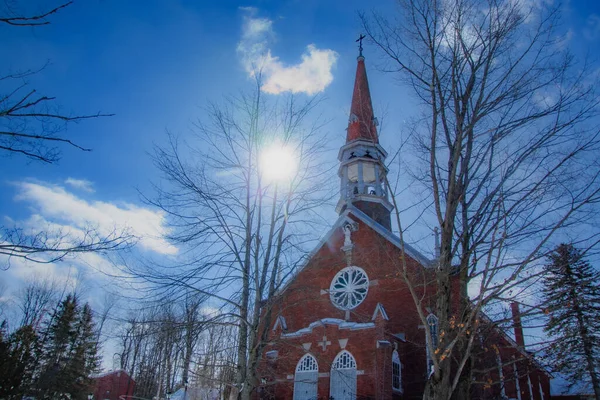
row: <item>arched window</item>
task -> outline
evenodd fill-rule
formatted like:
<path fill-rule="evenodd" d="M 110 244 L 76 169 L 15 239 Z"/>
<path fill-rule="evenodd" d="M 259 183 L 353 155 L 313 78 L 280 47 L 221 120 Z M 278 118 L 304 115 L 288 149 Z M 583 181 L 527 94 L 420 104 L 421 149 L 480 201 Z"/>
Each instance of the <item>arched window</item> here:
<path fill-rule="evenodd" d="M 353 356 L 348 351 L 344 350 L 337 355 L 332 365 L 330 377 L 330 398 L 337 400 L 356 400 L 356 393 L 357 381 L 356 383 L 357 369 L 356 362 Z"/>
<path fill-rule="evenodd" d="M 438 334 L 439 336 L 438 327 L 438 318 L 433 314 L 428 314 L 427 321 L 430 331 L 433 350 L 438 347 Z M 427 346 L 427 364 L 428 376 L 433 372 L 434 365 L 432 357 L 430 353 L 429 346 Z M 429 340 L 429 337 L 426 338 Z"/>
<path fill-rule="evenodd" d="M 402 392 L 401 369 L 401 362 L 398 353 L 395 349 L 392 355 L 392 386 L 393 390 Z"/>
<path fill-rule="evenodd" d="M 317 400 L 317 394 L 318 368 L 317 360 L 311 354 L 305 354 L 300 360 L 297 365 L 295 373 L 293 400 Z"/>

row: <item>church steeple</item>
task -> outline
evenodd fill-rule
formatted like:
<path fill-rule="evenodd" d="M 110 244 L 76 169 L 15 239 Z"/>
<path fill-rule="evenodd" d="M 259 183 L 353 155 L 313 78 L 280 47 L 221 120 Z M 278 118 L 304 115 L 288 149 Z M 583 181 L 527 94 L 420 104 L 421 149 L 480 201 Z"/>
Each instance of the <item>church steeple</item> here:
<path fill-rule="evenodd" d="M 377 125 L 377 121 L 374 116 L 364 59 L 361 52 L 357 60 L 357 65 L 355 81 L 348 125 L 346 143 L 350 142 L 354 140 L 361 139 L 370 140 L 378 144 Z"/>
<path fill-rule="evenodd" d="M 340 214 L 351 204 L 391 231 L 391 219 L 390 214 L 393 207 L 388 198 L 388 190 L 386 177 L 388 171 L 385 165 L 386 152 L 379 144 L 377 129 L 377 121 L 374 115 L 365 64 L 365 59 L 362 53 L 362 36 L 361 34 L 360 43 L 355 80 L 345 145 L 341 147 L 338 157 L 340 164 L 338 174 L 341 180 L 340 197 L 336 209 Z"/>

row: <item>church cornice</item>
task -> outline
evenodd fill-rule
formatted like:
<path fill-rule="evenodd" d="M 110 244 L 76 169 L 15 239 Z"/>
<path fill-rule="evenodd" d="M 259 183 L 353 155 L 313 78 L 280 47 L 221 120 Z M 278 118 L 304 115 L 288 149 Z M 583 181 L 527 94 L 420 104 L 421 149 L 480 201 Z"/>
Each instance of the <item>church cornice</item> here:
<path fill-rule="evenodd" d="M 315 321 L 311 323 L 306 327 L 294 332 L 286 333 L 282 333 L 281 336 L 283 338 L 292 338 L 304 336 L 312 333 L 313 329 L 319 327 L 323 327 L 327 325 L 337 325 L 339 329 L 358 330 L 374 328 L 376 323 L 371 322 L 363 323 L 355 322 L 351 322 L 340 319 L 334 318 L 324 318 Z"/>
<path fill-rule="evenodd" d="M 372 147 L 376 149 L 382 154 L 383 158 L 386 158 L 388 154 L 383 147 L 379 144 L 369 140 L 357 139 L 343 145 L 340 149 L 338 153 L 338 160 L 342 162 L 342 157 L 344 152 L 355 147 L 365 146 L 366 147 Z"/>
<path fill-rule="evenodd" d="M 386 199 L 375 195 L 365 194 L 355 194 L 351 201 L 352 203 L 360 201 L 366 201 L 383 205 L 388 211 L 393 211 L 393 205 Z M 346 203 L 347 205 L 347 200 L 340 199 L 336 206 L 336 212 L 340 212 Z"/>

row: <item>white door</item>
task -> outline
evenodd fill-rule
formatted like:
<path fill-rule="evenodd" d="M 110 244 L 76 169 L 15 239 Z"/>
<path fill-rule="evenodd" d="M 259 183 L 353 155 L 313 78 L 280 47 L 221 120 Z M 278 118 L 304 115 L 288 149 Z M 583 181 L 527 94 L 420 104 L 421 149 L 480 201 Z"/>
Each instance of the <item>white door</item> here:
<path fill-rule="evenodd" d="M 330 377 L 330 400 L 352 400 L 356 399 L 356 390 L 357 386 L 356 377 L 357 372 L 355 359 L 350 353 L 344 350 L 337 355 L 332 366 Z"/>
<path fill-rule="evenodd" d="M 294 391 L 293 395 L 294 400 L 317 400 L 318 365 L 316 360 L 311 354 L 307 354 L 301 358 L 297 365 L 294 380 Z"/>

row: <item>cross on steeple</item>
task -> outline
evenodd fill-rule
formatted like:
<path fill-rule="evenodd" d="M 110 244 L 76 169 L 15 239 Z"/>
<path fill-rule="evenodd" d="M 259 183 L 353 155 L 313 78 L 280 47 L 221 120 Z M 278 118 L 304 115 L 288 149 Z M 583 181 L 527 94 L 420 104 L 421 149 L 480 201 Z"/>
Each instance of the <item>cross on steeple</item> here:
<path fill-rule="evenodd" d="M 367 37 L 366 36 L 362 34 L 360 34 L 358 39 L 355 41 L 359 43 L 359 57 L 360 57 L 364 56 L 362 54 L 363 47 L 362 46 L 362 40 Z"/>

